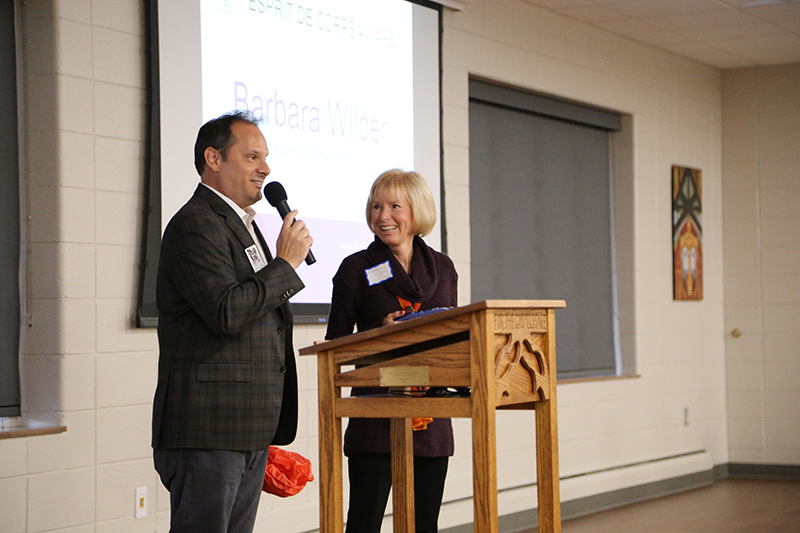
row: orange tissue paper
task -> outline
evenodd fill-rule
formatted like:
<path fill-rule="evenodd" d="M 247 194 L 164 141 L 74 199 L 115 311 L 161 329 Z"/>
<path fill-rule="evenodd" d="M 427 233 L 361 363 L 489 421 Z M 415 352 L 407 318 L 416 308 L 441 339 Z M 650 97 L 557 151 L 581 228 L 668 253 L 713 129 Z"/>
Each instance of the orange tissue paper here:
<path fill-rule="evenodd" d="M 308 482 L 314 480 L 311 463 L 308 459 L 297 453 L 285 450 L 275 446 L 269 446 L 268 459 L 262 491 L 281 497 L 293 496 L 300 492 Z"/>

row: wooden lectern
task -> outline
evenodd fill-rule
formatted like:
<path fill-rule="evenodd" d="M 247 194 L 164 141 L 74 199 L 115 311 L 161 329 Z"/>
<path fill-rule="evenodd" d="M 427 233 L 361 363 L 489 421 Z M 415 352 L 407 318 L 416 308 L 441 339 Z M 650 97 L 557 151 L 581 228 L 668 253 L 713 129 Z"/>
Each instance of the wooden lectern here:
<path fill-rule="evenodd" d="M 539 533 L 561 532 L 556 398 L 555 309 L 565 307 L 565 302 L 558 300 L 487 300 L 313 345 L 299 350 L 300 355 L 318 355 L 320 533 L 341 533 L 343 529 L 342 417 L 387 418 L 391 419 L 394 532 L 414 533 L 413 456 L 411 417 L 464 417 L 472 419 L 474 531 L 482 533 L 498 533 L 495 409 L 535 409 Z M 471 387 L 470 397 L 415 397 L 404 395 L 341 397 L 341 387 L 367 387 L 379 386 L 402 389 L 413 386 L 448 387 Z M 342 366 L 359 365 L 356 369 L 342 372 Z"/>

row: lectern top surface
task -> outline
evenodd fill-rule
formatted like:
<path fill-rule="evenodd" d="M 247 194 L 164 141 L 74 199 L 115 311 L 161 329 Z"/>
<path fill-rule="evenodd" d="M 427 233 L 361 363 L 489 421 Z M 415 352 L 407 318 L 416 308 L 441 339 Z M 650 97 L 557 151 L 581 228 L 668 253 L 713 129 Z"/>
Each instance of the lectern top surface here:
<path fill-rule="evenodd" d="M 347 344 L 405 330 L 440 321 L 448 320 L 452 318 L 486 309 L 515 309 L 526 310 L 563 308 L 567 306 L 564 300 L 485 300 L 482 301 L 410 320 L 398 322 L 393 325 L 369 330 L 333 340 L 317 343 L 299 350 L 299 355 L 311 355 Z"/>

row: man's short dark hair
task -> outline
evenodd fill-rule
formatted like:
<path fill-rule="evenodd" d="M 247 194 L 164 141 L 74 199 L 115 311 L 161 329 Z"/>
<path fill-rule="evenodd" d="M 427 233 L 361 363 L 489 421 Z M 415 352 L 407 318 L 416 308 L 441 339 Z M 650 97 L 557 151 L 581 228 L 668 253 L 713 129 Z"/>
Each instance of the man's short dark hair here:
<path fill-rule="evenodd" d="M 205 123 L 199 130 L 194 150 L 195 166 L 198 174 L 202 176 L 206 166 L 204 153 L 207 147 L 211 147 L 219 151 L 223 159 L 226 160 L 228 150 L 235 142 L 232 132 L 232 125 L 236 122 L 244 122 L 258 126 L 260 120 L 247 110 L 236 110 L 222 115 Z"/>

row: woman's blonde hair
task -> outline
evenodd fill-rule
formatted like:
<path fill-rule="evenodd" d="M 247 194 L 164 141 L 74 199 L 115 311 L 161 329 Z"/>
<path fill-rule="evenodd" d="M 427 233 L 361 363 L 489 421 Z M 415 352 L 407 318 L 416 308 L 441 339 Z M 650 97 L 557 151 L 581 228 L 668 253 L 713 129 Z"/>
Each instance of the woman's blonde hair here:
<path fill-rule="evenodd" d="M 421 236 L 425 236 L 431 232 L 436 222 L 435 204 L 432 193 L 425 179 L 418 173 L 414 171 L 404 171 L 400 169 L 392 169 L 384 172 L 377 177 L 371 188 L 366 207 L 366 216 L 367 224 L 372 232 L 376 233 L 371 221 L 371 211 L 376 198 L 385 196 L 392 193 L 404 193 L 408 199 L 411 208 L 414 226 L 414 233 Z"/>

